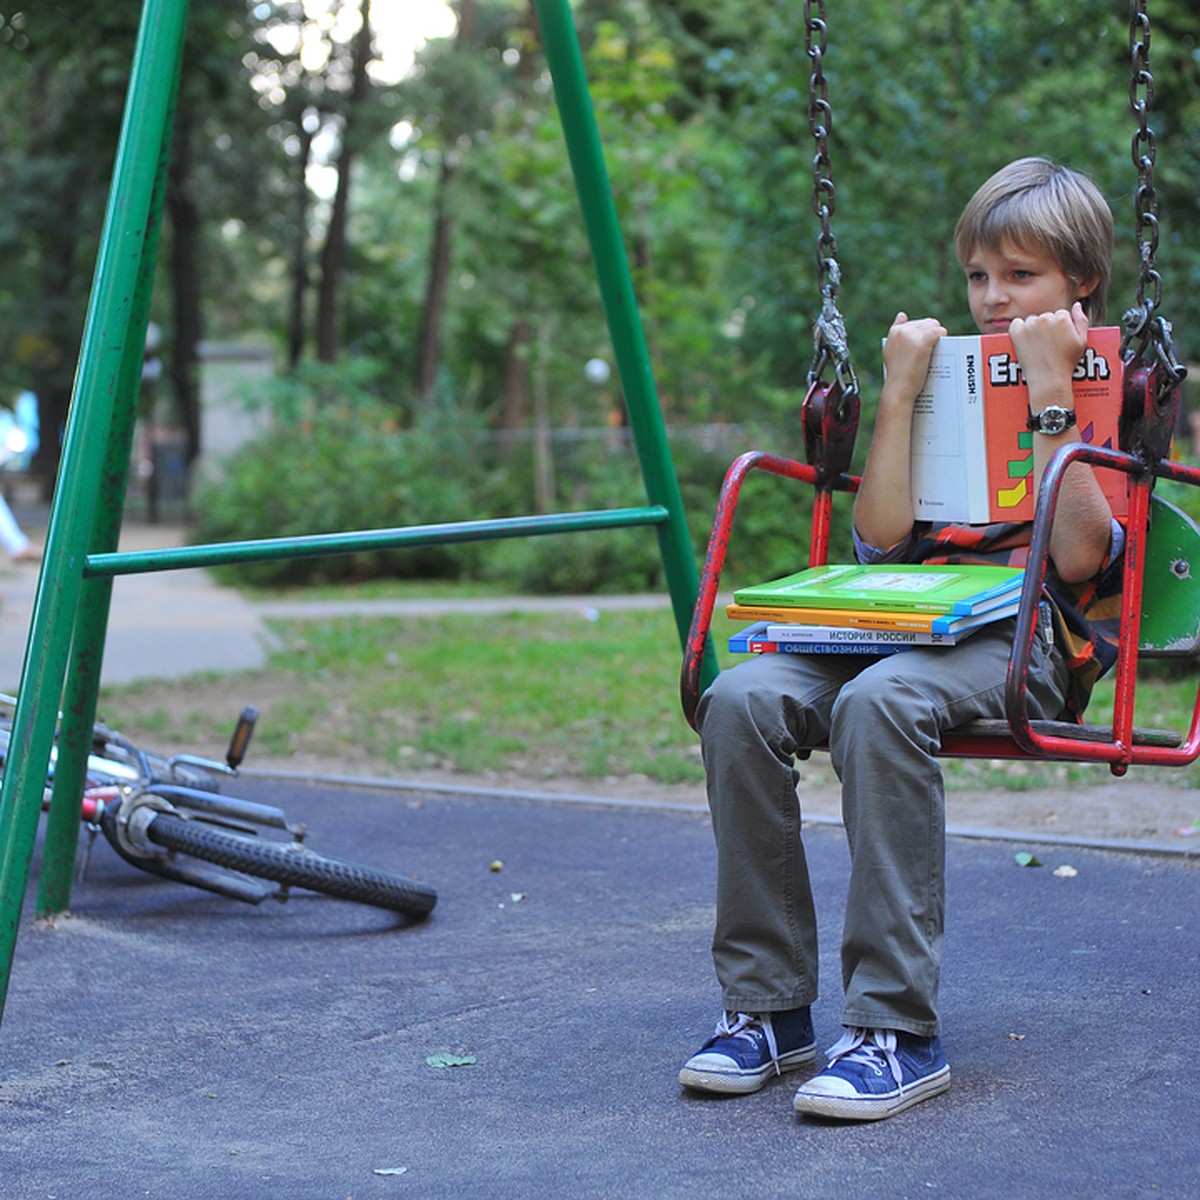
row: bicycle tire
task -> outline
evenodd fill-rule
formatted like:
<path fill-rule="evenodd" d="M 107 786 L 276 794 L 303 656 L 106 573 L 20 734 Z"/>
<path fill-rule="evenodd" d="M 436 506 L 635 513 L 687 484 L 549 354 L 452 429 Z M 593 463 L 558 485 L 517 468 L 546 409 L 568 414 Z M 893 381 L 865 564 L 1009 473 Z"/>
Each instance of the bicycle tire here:
<path fill-rule="evenodd" d="M 436 890 L 411 878 L 330 858 L 304 848 L 249 837 L 169 813 L 160 813 L 147 825 L 146 836 L 156 844 L 219 866 L 289 886 L 296 886 L 334 897 L 370 905 L 423 918 L 436 906 Z"/>

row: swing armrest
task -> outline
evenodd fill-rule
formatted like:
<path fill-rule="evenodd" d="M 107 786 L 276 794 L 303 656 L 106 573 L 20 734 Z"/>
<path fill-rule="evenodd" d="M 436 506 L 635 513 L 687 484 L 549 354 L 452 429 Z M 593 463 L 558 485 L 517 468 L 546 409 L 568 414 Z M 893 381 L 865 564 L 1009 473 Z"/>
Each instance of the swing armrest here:
<path fill-rule="evenodd" d="M 709 633 L 734 518 L 743 483 L 753 469 L 801 481 L 815 488 L 817 495 L 813 511 L 809 566 L 824 564 L 827 547 L 829 510 L 832 490 L 854 493 L 859 485 L 859 477 L 842 473 L 822 480 L 816 467 L 759 451 L 750 451 L 739 456 L 727 470 L 719 495 L 684 653 L 680 684 L 681 702 L 687 722 L 695 729 L 695 714 L 701 693 L 716 674 L 716 664 L 705 660 L 710 641 Z"/>
<path fill-rule="evenodd" d="M 1149 528 L 1151 491 L 1155 478 L 1167 476 L 1200 485 L 1200 473 L 1164 460 L 1150 466 L 1136 454 L 1075 442 L 1058 451 L 1046 469 L 1041 484 L 1006 685 L 1006 713 L 1008 729 L 1016 749 L 1026 756 L 1108 763 L 1113 774 L 1123 775 L 1131 764 L 1186 765 L 1200 756 L 1200 694 L 1186 738 L 1163 731 L 1137 729 L 1133 727 L 1136 672 L 1142 643 L 1140 638 Z M 1129 475 L 1129 513 L 1126 530 L 1122 608 L 1115 702 L 1111 727 L 1061 727 L 1061 723 L 1030 720 L 1027 703 L 1028 676 L 1038 604 L 1045 582 L 1051 529 L 1066 469 L 1075 460 Z M 945 753 L 972 753 L 956 733 L 946 738 Z M 1190 570 L 1179 581 L 1190 580 Z"/>

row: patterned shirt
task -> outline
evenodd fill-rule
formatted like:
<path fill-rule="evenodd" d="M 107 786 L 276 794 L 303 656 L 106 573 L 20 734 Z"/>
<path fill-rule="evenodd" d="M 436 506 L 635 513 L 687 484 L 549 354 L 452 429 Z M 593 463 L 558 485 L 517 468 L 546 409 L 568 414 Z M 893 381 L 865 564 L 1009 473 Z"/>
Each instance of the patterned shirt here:
<path fill-rule="evenodd" d="M 1122 604 L 1124 529 L 1114 518 L 1108 559 L 1095 577 L 1080 584 L 1067 584 L 1058 577 L 1051 562 L 1048 567 L 1044 590 L 1055 617 L 1056 635 L 1071 674 L 1064 716 L 1080 722 L 1094 684 L 1116 661 Z M 1032 522 L 1006 522 L 983 525 L 917 522 L 906 539 L 885 551 L 869 545 L 854 531 L 855 552 L 860 563 L 906 562 L 936 564 L 993 564 L 1026 567 L 1032 532 Z"/>

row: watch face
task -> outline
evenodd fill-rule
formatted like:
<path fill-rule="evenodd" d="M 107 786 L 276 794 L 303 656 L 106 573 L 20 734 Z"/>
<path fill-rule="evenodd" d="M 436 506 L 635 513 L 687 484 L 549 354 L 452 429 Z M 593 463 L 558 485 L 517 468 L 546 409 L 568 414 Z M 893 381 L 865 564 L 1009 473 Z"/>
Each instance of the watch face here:
<path fill-rule="evenodd" d="M 1075 413 L 1058 406 L 1051 405 L 1029 419 L 1029 427 L 1038 432 L 1049 435 L 1055 435 L 1063 432 L 1075 423 Z"/>

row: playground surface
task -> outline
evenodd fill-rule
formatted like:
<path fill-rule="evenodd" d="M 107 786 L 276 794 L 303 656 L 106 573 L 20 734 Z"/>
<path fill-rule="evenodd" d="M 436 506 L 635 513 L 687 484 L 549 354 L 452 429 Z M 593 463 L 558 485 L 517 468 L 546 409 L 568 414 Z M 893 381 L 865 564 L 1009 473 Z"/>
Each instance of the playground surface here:
<path fill-rule="evenodd" d="M 948 925 L 942 1000 L 953 1082 L 949 1093 L 883 1123 L 849 1126 L 797 1118 L 790 1108 L 796 1073 L 745 1099 L 707 1099 L 681 1090 L 677 1069 L 709 1032 L 719 1008 L 708 957 L 714 847 L 705 814 L 677 807 L 440 795 L 254 779 L 240 789 L 308 822 L 316 849 L 421 877 L 439 890 L 439 906 L 423 924 L 306 893 L 256 909 L 136 872 L 99 842 L 68 917 L 24 921 L 0 1041 L 0 1196 L 118 1198 L 172 1195 L 230 1200 L 505 1197 L 1085 1196 L 1195 1196 L 1200 1097 L 1191 1087 L 1200 1013 L 1195 1003 L 1200 866 L 1194 859 L 1074 848 L 1044 850 L 1040 869 L 1017 866 L 1012 843 L 951 837 L 948 848 Z M 847 863 L 842 831 L 821 825 L 805 831 L 820 912 L 824 985 L 814 1012 L 821 1047 L 839 1034 L 838 933 Z"/>
<path fill-rule="evenodd" d="M 671 795 L 634 780 L 605 782 L 602 795 L 523 793 L 459 780 L 370 787 L 349 762 L 345 778 L 249 774 L 237 791 L 282 806 L 310 826 L 317 850 L 421 877 L 439 890 L 439 906 L 424 924 L 310 894 L 255 909 L 136 872 L 99 842 L 67 916 L 23 922 L 0 1039 L 0 1198 L 162 1196 L 252 1200 L 397 1197 L 953 1196 L 1194 1196 L 1199 1100 L 1189 1087 L 1200 1018 L 1196 1003 L 1200 866 L 1186 839 L 1157 854 L 1128 813 L 1167 801 L 1130 780 L 1112 782 L 1087 839 L 1053 837 L 1070 822 L 1048 823 L 1046 840 L 1018 840 L 1028 795 L 990 796 L 988 813 L 960 808 L 948 848 L 949 916 L 942 1007 L 954 1080 L 950 1093 L 880 1125 L 847 1126 L 797 1119 L 789 1105 L 798 1074 L 736 1101 L 683 1093 L 675 1073 L 715 1023 L 718 1002 L 708 959 L 714 848 L 699 788 Z M 263 654 L 264 612 L 196 571 L 120 579 L 104 669 L 111 682 L 246 667 Z M 822 922 L 824 990 L 815 1012 L 820 1046 L 839 1035 L 836 946 L 847 862 L 828 789 L 811 787 L 806 811 L 820 818 L 806 833 Z M 0 673 L 22 639 L 37 571 L 0 565 Z M 169 530 L 131 528 L 142 546 L 168 545 Z M 1035 850 L 1043 866 L 1018 867 L 1016 850 Z M 1067 814 L 1067 793 L 1044 802 Z M 1114 832 L 1122 849 L 1099 849 Z"/>

